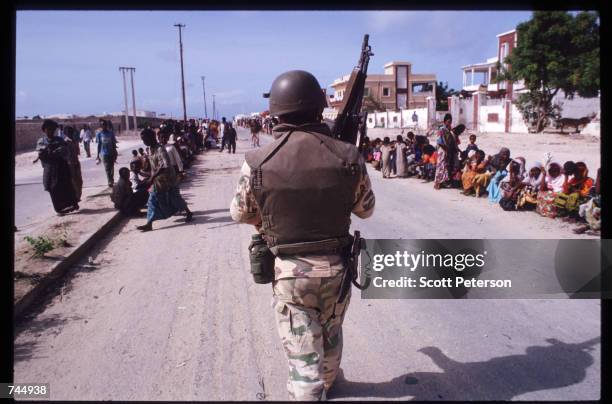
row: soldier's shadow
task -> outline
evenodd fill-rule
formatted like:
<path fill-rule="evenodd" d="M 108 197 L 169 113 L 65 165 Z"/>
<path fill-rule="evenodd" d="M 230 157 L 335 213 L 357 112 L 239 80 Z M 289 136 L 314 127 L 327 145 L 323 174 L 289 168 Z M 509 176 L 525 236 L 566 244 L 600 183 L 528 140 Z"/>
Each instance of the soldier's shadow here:
<path fill-rule="evenodd" d="M 600 341 L 600 336 L 587 341 L 575 344 L 562 342 L 553 338 L 546 339 L 549 345 L 527 347 L 525 354 L 503 356 L 480 362 L 459 362 L 447 357 L 438 347 L 424 347 L 418 351 L 428 356 L 443 372 L 416 372 L 407 374 L 382 383 L 354 382 L 345 379 L 340 374 L 328 395 L 328 399 L 337 399 L 357 397 L 386 398 L 402 398 L 411 396 L 413 400 L 509 400 L 524 393 L 559 388 L 579 383 L 586 378 L 586 369 L 595 362 L 590 352 Z M 594 393 L 592 397 L 597 397 L 599 393 Z"/>

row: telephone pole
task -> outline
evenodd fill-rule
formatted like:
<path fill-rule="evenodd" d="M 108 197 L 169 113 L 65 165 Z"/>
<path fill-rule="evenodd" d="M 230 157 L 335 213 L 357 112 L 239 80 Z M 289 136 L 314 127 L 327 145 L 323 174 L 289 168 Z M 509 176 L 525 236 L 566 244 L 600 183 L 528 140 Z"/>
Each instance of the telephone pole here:
<path fill-rule="evenodd" d="M 129 67 L 130 74 L 131 84 L 133 108 L 133 114 L 134 130 L 136 131 L 138 130 L 137 125 L 137 116 L 135 98 L 134 80 L 133 75 L 135 71 L 135 68 L 131 67 L 130 69 Z"/>
<path fill-rule="evenodd" d="M 204 106 L 205 118 L 208 118 L 207 111 L 206 93 L 205 90 L 205 76 L 201 76 L 203 87 Z"/>
<path fill-rule="evenodd" d="M 128 68 L 126 67 L 119 67 L 119 71 L 122 73 L 123 83 L 124 94 L 125 110 L 125 125 L 126 123 L 125 130 L 129 130 L 129 123 L 128 102 L 128 97 L 126 81 L 126 77 L 125 73 Z"/>
<path fill-rule="evenodd" d="M 216 119 L 216 115 L 215 102 L 215 94 L 212 95 L 213 101 L 213 119 Z"/>
<path fill-rule="evenodd" d="M 182 34 L 182 29 L 186 26 L 183 24 L 178 23 L 173 26 L 178 27 L 179 31 L 180 58 L 181 72 L 182 94 L 183 109 L 184 121 L 186 122 L 187 121 L 186 110 L 185 89 L 184 78 L 183 55 Z"/>

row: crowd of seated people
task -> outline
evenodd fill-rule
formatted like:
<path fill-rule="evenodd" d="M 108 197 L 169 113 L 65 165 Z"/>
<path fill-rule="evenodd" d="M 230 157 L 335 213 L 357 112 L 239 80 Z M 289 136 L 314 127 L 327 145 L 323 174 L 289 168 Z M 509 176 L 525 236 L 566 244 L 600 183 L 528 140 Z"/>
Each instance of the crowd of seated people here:
<path fill-rule="evenodd" d="M 452 188 L 459 189 L 463 195 L 484 198 L 506 211 L 532 210 L 545 217 L 556 218 L 580 225 L 573 231 L 578 234 L 585 233 L 598 235 L 601 227 L 600 168 L 595 179 L 590 177 L 587 165 L 582 161 L 568 161 L 562 164 L 547 152 L 542 162 L 528 162 L 522 156 L 512 157 L 508 147 L 501 147 L 497 153 L 488 154 L 477 146 L 477 135 L 471 134 L 466 147 L 460 147 L 460 136 L 465 130 L 465 125 L 451 126 L 452 118 L 448 113 L 444 119 L 444 123 L 435 134 L 436 144 L 432 146 L 427 136 L 421 136 L 409 131 L 405 139 L 401 134 L 393 141 L 388 137 L 371 140 L 366 137 L 360 145 L 360 150 L 365 160 L 382 173 L 383 179 L 392 178 L 392 174 L 398 178 L 411 177 L 434 183 L 434 189 Z"/>

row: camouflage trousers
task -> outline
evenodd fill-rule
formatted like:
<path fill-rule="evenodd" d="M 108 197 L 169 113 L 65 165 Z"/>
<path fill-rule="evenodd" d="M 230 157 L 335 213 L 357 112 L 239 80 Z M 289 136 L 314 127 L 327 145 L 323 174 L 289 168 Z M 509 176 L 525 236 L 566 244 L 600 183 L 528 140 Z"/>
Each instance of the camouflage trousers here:
<path fill-rule="evenodd" d="M 325 392 L 331 387 L 339 370 L 342 354 L 342 325 L 345 313 L 350 301 L 350 291 L 342 304 L 336 305 L 334 314 L 334 306 L 337 300 L 342 275 L 333 277 L 311 278 L 292 278 L 276 280 L 273 284 L 275 313 L 279 333 L 289 365 L 289 378 L 287 384 L 289 395 L 292 400 L 321 400 L 326 398 Z"/>

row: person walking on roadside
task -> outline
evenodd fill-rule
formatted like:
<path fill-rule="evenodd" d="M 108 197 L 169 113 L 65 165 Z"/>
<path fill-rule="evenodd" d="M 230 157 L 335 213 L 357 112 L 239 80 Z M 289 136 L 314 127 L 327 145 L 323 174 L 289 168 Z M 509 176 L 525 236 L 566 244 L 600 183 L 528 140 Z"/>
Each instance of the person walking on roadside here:
<path fill-rule="evenodd" d="M 226 143 L 226 133 L 225 131 L 227 122 L 225 117 L 222 117 L 222 121 L 220 125 L 219 126 L 219 131 L 222 137 L 221 140 L 221 147 L 219 151 L 220 152 L 222 152 L 224 150 Z"/>
<path fill-rule="evenodd" d="M 84 149 L 88 158 L 92 157 L 91 156 L 90 146 L 93 136 L 91 131 L 89 125 L 85 124 L 81 130 L 80 133 L 80 139 L 83 144 Z"/>
<path fill-rule="evenodd" d="M 78 201 L 76 196 L 75 191 L 71 178 L 70 168 L 68 164 L 69 154 L 68 145 L 64 139 L 55 135 L 58 125 L 56 121 L 46 119 L 43 123 L 41 128 L 45 136 L 39 139 L 36 146 L 36 150 L 43 169 L 43 181 L 44 189 L 49 192 L 54 209 L 60 216 L 79 209 Z"/>
<path fill-rule="evenodd" d="M 114 184 L 114 167 L 117 157 L 117 141 L 115 135 L 109 128 L 108 121 L 104 120 L 102 123 L 102 130 L 97 134 L 96 139 L 98 147 L 97 148 L 97 155 L 96 160 L 98 165 L 102 159 L 106 173 L 108 186 L 112 188 Z"/>
<path fill-rule="evenodd" d="M 228 146 L 228 153 L 232 153 L 235 154 L 236 149 L 236 145 L 237 133 L 235 129 L 232 124 L 233 123 L 228 122 L 226 125 L 226 136 L 225 134 L 227 144 Z"/>
<path fill-rule="evenodd" d="M 150 129 L 144 129 L 141 133 L 141 138 L 144 144 L 150 148 L 151 154 L 149 158 L 151 169 L 151 173 L 148 179 L 148 185 L 150 187 L 149 197 L 147 205 L 147 223 L 136 228 L 144 232 L 153 230 L 152 225 L 153 221 L 166 219 L 181 211 L 186 211 L 186 217 L 185 222 L 189 222 L 193 220 L 193 215 L 186 203 L 180 194 L 176 173 L 174 168 L 171 164 L 170 159 L 165 147 L 157 142 L 155 132 Z"/>
<path fill-rule="evenodd" d="M 81 201 L 83 182 L 79 157 L 80 153 L 79 140 L 76 129 L 71 126 L 66 126 L 64 129 L 64 134 L 66 139 L 66 143 L 68 147 L 68 163 L 71 175 L 71 181 L 74 188 L 77 201 Z"/>
<path fill-rule="evenodd" d="M 252 147 L 260 147 L 259 138 L 259 133 L 261 130 L 261 125 L 260 125 L 258 120 L 254 119 L 252 119 L 250 124 L 250 128 L 252 139 Z"/>

